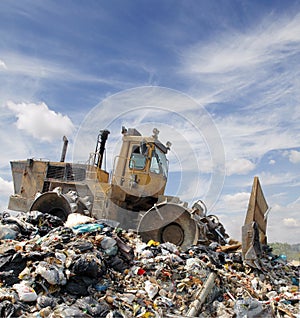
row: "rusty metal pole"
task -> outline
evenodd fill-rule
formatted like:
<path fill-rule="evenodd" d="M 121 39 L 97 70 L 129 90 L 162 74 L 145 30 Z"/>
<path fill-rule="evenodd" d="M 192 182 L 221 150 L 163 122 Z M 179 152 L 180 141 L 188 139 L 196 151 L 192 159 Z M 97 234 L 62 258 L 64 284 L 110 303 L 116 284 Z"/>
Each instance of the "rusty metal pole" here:
<path fill-rule="evenodd" d="M 214 281 L 215 283 L 216 274 L 213 272 L 211 272 L 208 277 L 205 283 L 201 289 L 200 295 L 199 296 L 197 295 L 195 300 L 191 304 L 187 314 L 187 317 L 197 317 L 203 304 L 204 304 L 205 300 L 211 291 L 215 284 Z"/>

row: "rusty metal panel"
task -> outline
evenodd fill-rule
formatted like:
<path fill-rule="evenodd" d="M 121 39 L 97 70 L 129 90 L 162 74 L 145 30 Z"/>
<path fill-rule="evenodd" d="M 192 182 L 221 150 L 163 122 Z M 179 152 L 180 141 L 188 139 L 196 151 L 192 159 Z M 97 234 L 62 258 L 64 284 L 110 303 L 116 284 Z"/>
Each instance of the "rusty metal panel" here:
<path fill-rule="evenodd" d="M 14 186 L 14 194 L 20 194 L 21 190 L 22 180 L 24 172 L 26 167 L 27 161 L 23 160 L 24 161 L 12 161 L 10 162 Z"/>
<path fill-rule="evenodd" d="M 268 205 L 264 196 L 258 177 L 254 177 L 254 179 L 251 194 L 249 201 L 248 208 L 244 224 L 242 228 L 242 255 L 244 260 L 251 266 L 258 267 L 257 259 L 260 257 L 262 248 L 260 245 L 267 244 L 267 237 L 266 233 L 267 223 L 267 217 Z"/>
<path fill-rule="evenodd" d="M 252 224 L 252 222 L 256 222 L 260 233 L 260 243 L 265 244 L 267 243 L 266 230 L 267 224 L 266 213 L 268 210 L 268 205 L 265 199 L 258 177 L 254 177 L 252 189 L 247 212 L 245 220 L 244 225 L 248 224 Z"/>

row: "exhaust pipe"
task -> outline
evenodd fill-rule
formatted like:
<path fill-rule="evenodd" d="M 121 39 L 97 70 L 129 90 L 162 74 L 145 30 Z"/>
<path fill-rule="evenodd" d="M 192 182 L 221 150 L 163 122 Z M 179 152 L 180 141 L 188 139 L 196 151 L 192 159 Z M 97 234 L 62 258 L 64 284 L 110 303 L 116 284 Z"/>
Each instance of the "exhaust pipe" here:
<path fill-rule="evenodd" d="M 63 136 L 63 143 L 64 141 L 61 157 L 60 162 L 64 162 L 65 161 L 66 151 L 67 153 L 68 140 L 66 136 Z"/>
<path fill-rule="evenodd" d="M 98 136 L 96 148 L 95 152 L 94 163 L 96 166 L 97 167 L 101 169 L 102 165 L 104 152 L 105 150 L 105 146 L 108 136 L 110 133 L 110 131 L 106 130 L 101 130 L 99 135 Z"/>

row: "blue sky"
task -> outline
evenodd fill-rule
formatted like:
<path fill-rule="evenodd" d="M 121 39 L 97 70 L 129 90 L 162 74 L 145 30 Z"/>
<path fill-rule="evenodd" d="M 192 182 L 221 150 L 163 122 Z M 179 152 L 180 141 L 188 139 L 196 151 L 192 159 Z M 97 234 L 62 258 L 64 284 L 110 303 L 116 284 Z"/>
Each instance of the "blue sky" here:
<path fill-rule="evenodd" d="M 94 149 L 96 136 L 100 129 L 109 128 L 111 132 L 107 148 L 108 170 L 112 165 L 112 157 L 118 153 L 121 125 L 135 127 L 150 136 L 153 127 L 159 127 L 161 141 L 170 140 L 173 144 L 169 155 L 170 171 L 168 194 L 177 195 L 191 203 L 200 197 L 207 203 L 211 212 L 219 216 L 229 234 L 239 240 L 254 176 L 259 176 L 268 203 L 271 208 L 268 221 L 268 240 L 294 243 L 299 242 L 300 210 L 300 75 L 300 1 L 142 1 L 35 1 L 31 0 L 15 1 L 1 0 L 0 5 L 0 127 L 1 132 L 0 185 L 0 208 L 5 209 L 12 189 L 9 161 L 34 157 L 59 161 L 63 134 L 67 135 L 70 141 L 68 160 L 84 161 Z"/>

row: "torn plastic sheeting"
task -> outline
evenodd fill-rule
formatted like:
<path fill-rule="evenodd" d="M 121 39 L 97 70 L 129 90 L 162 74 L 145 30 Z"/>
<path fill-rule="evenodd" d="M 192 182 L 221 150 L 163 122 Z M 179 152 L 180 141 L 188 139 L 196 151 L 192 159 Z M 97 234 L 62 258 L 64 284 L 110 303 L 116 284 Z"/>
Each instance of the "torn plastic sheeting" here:
<path fill-rule="evenodd" d="M 234 311 L 236 315 L 237 318 L 251 318 L 261 317 L 265 316 L 263 314 L 264 310 L 263 306 L 258 300 L 249 298 L 247 299 L 238 299 L 235 304 L 234 307 Z"/>
<path fill-rule="evenodd" d="M 20 281 L 19 280 L 18 275 L 23 271 L 26 266 L 26 260 L 24 256 L 20 253 L 13 250 L 8 250 L 2 255 L 0 255 L 0 281 L 2 281 L 4 285 L 9 286 L 10 286 Z"/>
<path fill-rule="evenodd" d="M 48 264 L 47 262 L 41 261 L 37 266 L 35 272 L 43 277 L 49 284 L 54 285 L 65 285 L 67 281 L 63 272 L 63 269 L 58 267 L 54 264 Z"/>
<path fill-rule="evenodd" d="M 90 296 L 78 299 L 75 303 L 76 306 L 87 313 L 93 317 L 105 317 L 109 313 L 110 309 L 109 305 L 103 300 L 97 300 L 91 296 Z"/>

